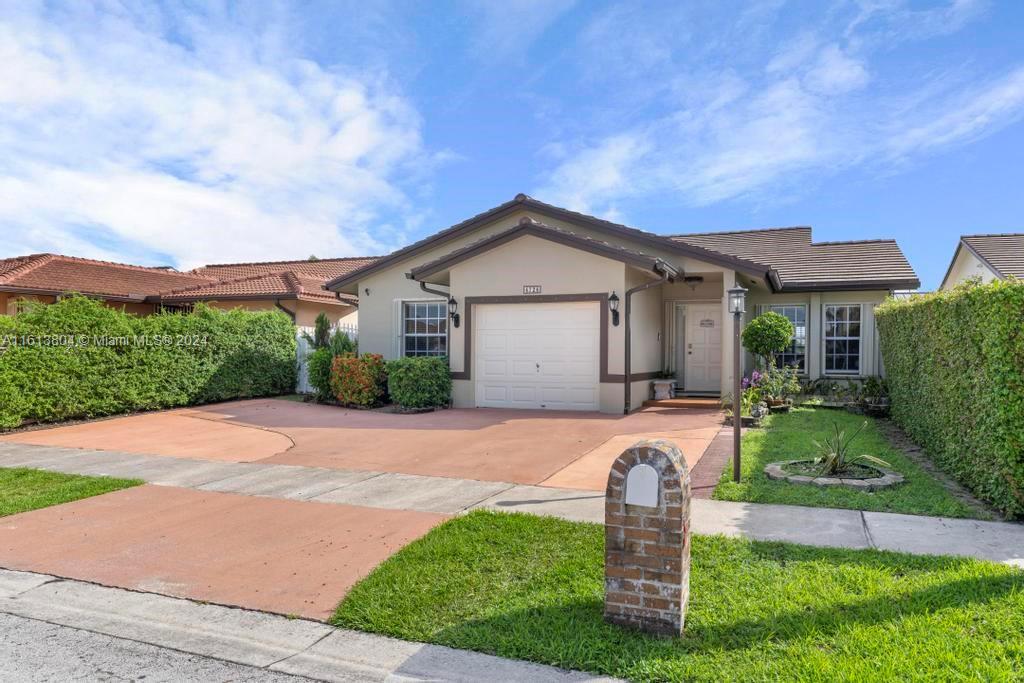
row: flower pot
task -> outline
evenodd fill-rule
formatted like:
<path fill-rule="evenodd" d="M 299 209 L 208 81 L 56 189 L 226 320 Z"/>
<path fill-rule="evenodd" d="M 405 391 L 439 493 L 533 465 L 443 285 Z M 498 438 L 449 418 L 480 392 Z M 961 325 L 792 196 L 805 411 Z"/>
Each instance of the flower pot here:
<path fill-rule="evenodd" d="M 657 379 L 652 381 L 652 385 L 654 397 L 655 400 L 664 400 L 674 398 L 676 380 L 672 379 Z"/>

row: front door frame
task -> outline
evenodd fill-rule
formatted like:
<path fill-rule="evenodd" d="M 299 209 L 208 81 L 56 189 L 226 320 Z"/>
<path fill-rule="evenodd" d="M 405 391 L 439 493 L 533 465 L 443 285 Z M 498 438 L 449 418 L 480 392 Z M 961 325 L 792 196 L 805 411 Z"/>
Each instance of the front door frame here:
<path fill-rule="evenodd" d="M 680 352 L 685 347 L 685 320 L 687 313 L 687 307 L 691 305 L 704 306 L 722 306 L 723 299 L 665 299 L 666 314 L 665 335 L 666 340 L 665 349 L 665 367 L 673 372 L 680 390 L 685 392 L 685 362 L 681 368 L 678 361 Z M 681 336 L 679 332 L 679 324 L 681 320 L 684 325 Z M 716 390 L 708 390 L 708 393 L 720 393 L 720 389 Z"/>

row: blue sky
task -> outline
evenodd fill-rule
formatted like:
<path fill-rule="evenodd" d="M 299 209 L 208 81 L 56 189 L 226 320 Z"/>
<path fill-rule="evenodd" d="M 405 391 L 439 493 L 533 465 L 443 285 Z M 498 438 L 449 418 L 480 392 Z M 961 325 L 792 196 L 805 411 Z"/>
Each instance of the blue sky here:
<path fill-rule="evenodd" d="M 928 289 L 937 286 L 961 233 L 1022 231 L 1021 161 L 1024 153 L 1024 3 L 977 0 L 922 1 L 609 3 L 565 0 L 450 1 L 446 2 L 317 2 L 272 4 L 4 3 L 0 11 L 0 221 L 4 235 L 0 255 L 45 251 L 184 268 L 214 262 L 384 253 L 525 192 L 546 201 L 662 233 L 812 224 L 816 240 L 896 237 Z"/>

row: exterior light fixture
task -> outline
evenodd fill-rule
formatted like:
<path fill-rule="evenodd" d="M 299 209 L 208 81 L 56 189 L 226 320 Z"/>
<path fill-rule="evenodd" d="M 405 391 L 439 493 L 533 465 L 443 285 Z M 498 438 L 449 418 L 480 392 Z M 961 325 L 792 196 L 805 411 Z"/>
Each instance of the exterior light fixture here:
<path fill-rule="evenodd" d="M 458 301 L 453 297 L 449 297 L 448 304 L 448 310 L 449 316 L 452 321 L 453 327 L 458 328 L 460 325 L 460 315 L 458 312 Z"/>
<path fill-rule="evenodd" d="M 728 296 L 729 312 L 734 314 L 740 314 L 745 313 L 745 295 L 748 290 L 740 286 L 728 289 Z"/>
<path fill-rule="evenodd" d="M 745 295 L 748 290 L 738 285 L 727 291 L 729 312 L 733 314 L 734 337 L 733 343 L 733 476 L 735 482 L 740 482 L 741 442 L 741 427 L 742 423 L 741 404 L 741 339 L 742 317 L 745 311 Z"/>
<path fill-rule="evenodd" d="M 619 326 L 619 306 L 620 300 L 614 290 L 608 299 L 609 309 L 611 313 L 613 326 Z"/>

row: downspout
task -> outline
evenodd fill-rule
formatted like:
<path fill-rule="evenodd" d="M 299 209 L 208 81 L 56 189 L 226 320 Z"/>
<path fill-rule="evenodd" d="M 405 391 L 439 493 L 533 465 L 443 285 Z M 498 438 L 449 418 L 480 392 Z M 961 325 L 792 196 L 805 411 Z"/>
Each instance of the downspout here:
<path fill-rule="evenodd" d="M 648 282 L 626 290 L 624 297 L 624 333 L 625 337 L 624 344 L 625 348 L 624 371 L 624 414 L 628 415 L 631 410 L 631 298 L 634 293 L 666 284 L 678 275 L 677 271 L 663 262 L 659 262 L 655 267 L 661 275 L 661 279 Z"/>
<path fill-rule="evenodd" d="M 285 307 L 281 303 L 281 299 L 275 299 L 274 304 L 276 308 L 286 313 L 294 324 L 296 321 L 296 313 Z"/>

